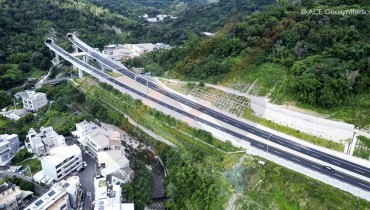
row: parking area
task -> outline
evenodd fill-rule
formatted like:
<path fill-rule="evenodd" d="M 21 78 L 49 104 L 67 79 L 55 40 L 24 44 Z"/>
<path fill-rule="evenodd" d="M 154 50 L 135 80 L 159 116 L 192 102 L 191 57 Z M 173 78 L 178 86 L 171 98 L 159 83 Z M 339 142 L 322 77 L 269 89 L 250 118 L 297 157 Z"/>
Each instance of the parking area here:
<path fill-rule="evenodd" d="M 86 210 L 90 210 L 91 208 L 92 210 L 91 205 L 94 200 L 94 187 L 93 180 L 96 175 L 97 171 L 97 165 L 94 157 L 88 153 L 87 152 L 82 146 L 77 143 L 76 139 L 72 137 L 68 137 L 67 139 L 66 137 L 66 144 L 69 145 L 75 144 L 79 146 L 82 152 L 83 160 L 88 164 L 82 172 L 73 172 L 73 176 L 74 174 L 80 178 L 80 182 L 84 191 L 85 197 L 84 195 L 84 200 L 83 202 L 84 204 L 82 209 Z"/>

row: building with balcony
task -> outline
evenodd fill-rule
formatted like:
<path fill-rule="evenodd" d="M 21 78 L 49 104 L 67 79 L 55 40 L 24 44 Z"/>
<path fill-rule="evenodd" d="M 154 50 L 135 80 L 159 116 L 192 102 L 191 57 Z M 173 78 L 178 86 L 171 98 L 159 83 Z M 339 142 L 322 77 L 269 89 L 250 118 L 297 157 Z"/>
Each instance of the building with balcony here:
<path fill-rule="evenodd" d="M 49 150 L 49 155 L 44 157 L 40 158 L 42 167 L 43 174 L 48 177 L 56 181 L 59 181 L 72 172 L 81 169 L 83 166 L 83 161 L 81 152 L 80 148 L 76 145 L 71 145 L 73 146 L 68 146 L 56 147 Z"/>
<path fill-rule="evenodd" d="M 23 105 L 26 110 L 35 112 L 42 108 L 43 107 L 48 104 L 48 101 L 45 93 L 40 93 L 33 91 L 26 91 L 27 95 L 22 98 Z"/>
<path fill-rule="evenodd" d="M 27 136 L 26 146 L 27 150 L 31 153 L 33 153 L 39 156 L 43 155 L 48 154 L 49 150 L 55 147 L 59 147 L 66 146 L 65 140 L 64 136 L 60 135 L 55 132 L 51 126 L 45 128 L 43 127 L 40 128 L 40 133 L 37 133 L 32 127 L 29 131 Z"/>
<path fill-rule="evenodd" d="M 80 181 L 78 176 L 73 176 L 66 180 L 61 180 L 60 182 L 56 183 L 52 186 L 48 192 L 43 195 L 38 199 L 27 207 L 26 206 L 26 210 L 65 210 L 76 209 L 77 205 L 77 198 L 80 191 Z"/>
<path fill-rule="evenodd" d="M 120 132 L 116 130 L 111 126 L 107 124 L 103 124 L 100 126 L 92 122 L 83 121 L 83 122 L 76 124 L 76 130 L 71 133 L 77 137 L 77 141 L 85 147 L 91 154 L 97 158 L 97 161 L 101 169 L 102 174 L 107 175 L 116 171 L 129 165 L 129 162 L 125 155 L 124 147 L 121 146 L 122 136 Z"/>
<path fill-rule="evenodd" d="M 11 183 L 10 183 L 7 182 L 1 185 L 0 186 L 0 210 L 18 210 L 22 206 L 23 202 L 22 192 L 19 187 Z"/>
<path fill-rule="evenodd" d="M 9 163 L 12 158 L 14 158 L 19 148 L 19 142 L 18 135 L 14 134 L 9 135 L 7 134 L 2 134 L 4 135 L 0 135 L 0 166 L 4 166 Z"/>

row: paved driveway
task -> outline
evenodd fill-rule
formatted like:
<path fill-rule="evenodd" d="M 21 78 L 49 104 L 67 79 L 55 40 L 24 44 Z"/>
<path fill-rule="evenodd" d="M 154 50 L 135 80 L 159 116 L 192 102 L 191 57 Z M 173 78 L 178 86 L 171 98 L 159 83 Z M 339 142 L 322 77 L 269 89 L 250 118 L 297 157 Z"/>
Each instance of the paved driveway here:
<path fill-rule="evenodd" d="M 87 166 L 84 171 L 80 172 L 75 172 L 77 173 L 76 175 L 80 178 L 80 182 L 84 191 L 86 195 L 84 203 L 84 210 L 88 210 L 92 209 L 91 204 L 94 200 L 94 187 L 93 180 L 96 175 L 96 164 L 95 160 L 92 156 L 88 154 L 84 148 L 78 144 L 77 144 L 80 148 L 82 152 L 83 159 L 87 164 Z M 76 143 L 75 139 L 71 138 L 68 138 L 68 140 L 66 140 L 67 145 L 75 144 Z"/>

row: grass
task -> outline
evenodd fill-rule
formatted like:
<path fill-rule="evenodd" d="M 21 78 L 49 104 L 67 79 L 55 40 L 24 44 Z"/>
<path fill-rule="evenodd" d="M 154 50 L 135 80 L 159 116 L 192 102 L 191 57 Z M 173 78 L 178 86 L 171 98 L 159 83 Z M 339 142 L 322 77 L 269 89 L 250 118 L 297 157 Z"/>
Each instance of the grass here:
<path fill-rule="evenodd" d="M 104 72 L 113 77 L 122 77 L 123 75 L 119 73 L 108 71 Z"/>
<path fill-rule="evenodd" d="M 252 66 L 243 71 L 243 75 L 241 76 L 241 80 L 244 82 L 252 84 L 252 83 L 256 81 L 256 84 L 259 86 L 260 90 L 259 94 L 264 95 L 266 95 L 274 86 L 276 84 L 283 79 L 285 75 L 285 71 L 283 66 L 276 64 L 269 63 L 265 63 L 259 66 Z"/>
<path fill-rule="evenodd" d="M 265 126 L 275 130 L 279 131 L 288 135 L 296 137 L 296 138 L 304 140 L 313 144 L 321 146 L 342 152 L 344 151 L 344 145 L 331 141 L 321 138 L 313 136 L 285 126 L 280 125 L 268 120 L 259 117 L 255 115 L 254 116 L 253 110 L 249 109 L 247 109 L 244 114 L 243 117 L 247 119 Z"/>
<path fill-rule="evenodd" d="M 239 175 L 242 180 L 237 183 L 243 190 L 240 194 L 239 201 L 239 209 L 290 209 L 292 210 L 305 209 L 309 210 L 314 209 L 326 210 L 327 209 L 344 209 L 348 210 L 355 209 L 370 209 L 370 203 L 366 201 L 341 190 L 286 168 L 264 159 L 266 165 L 261 165 L 257 163 L 258 159 L 248 155 L 246 159 L 242 164 L 236 168 L 232 168 L 228 171 L 234 170 L 235 175 L 225 178 L 231 182 L 230 178 L 237 180 L 234 176 Z"/>
<path fill-rule="evenodd" d="M 361 146 L 356 148 L 353 154 L 354 156 L 368 160 L 370 160 L 370 139 L 363 136 L 358 136 L 357 138 Z"/>
<path fill-rule="evenodd" d="M 30 74 L 31 72 L 30 77 L 37 78 L 41 78 L 42 75 L 46 75 L 47 73 L 47 72 L 39 70 L 34 70 L 30 72 Z"/>
<path fill-rule="evenodd" d="M 106 186 L 106 181 L 104 180 L 99 180 L 99 187 L 103 187 Z"/>
<path fill-rule="evenodd" d="M 34 174 L 38 172 L 42 169 L 41 162 L 37 159 L 28 159 L 23 161 L 18 164 L 19 165 L 23 166 L 23 168 L 28 167 L 29 165 L 32 174 Z"/>
<path fill-rule="evenodd" d="M 2 128 L 7 122 L 7 120 L 1 117 L 0 118 L 0 128 Z"/>

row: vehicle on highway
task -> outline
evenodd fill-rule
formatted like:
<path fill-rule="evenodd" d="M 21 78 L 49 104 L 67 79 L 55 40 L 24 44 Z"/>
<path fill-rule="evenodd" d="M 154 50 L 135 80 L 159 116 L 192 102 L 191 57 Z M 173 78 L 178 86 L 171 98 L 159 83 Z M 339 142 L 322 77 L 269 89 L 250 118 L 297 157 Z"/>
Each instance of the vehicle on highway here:
<path fill-rule="evenodd" d="M 327 166 L 323 166 L 324 169 L 333 173 L 335 172 L 335 169 L 331 168 L 333 167 Z"/>

